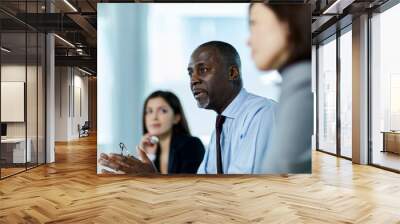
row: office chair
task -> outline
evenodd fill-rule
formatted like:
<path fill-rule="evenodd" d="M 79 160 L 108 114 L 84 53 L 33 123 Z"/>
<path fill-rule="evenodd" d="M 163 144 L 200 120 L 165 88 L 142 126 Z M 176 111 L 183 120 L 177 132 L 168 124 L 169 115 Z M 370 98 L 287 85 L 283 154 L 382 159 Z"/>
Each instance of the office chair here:
<path fill-rule="evenodd" d="M 86 137 L 90 134 L 88 133 L 90 128 L 89 121 L 85 121 L 84 125 L 81 128 L 79 124 L 78 125 L 79 134 L 79 138 L 82 137 Z"/>

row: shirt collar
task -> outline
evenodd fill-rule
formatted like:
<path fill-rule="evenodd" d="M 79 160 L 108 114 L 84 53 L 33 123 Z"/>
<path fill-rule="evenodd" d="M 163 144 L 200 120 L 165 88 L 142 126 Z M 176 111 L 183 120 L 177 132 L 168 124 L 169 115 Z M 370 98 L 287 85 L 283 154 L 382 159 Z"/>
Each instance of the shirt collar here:
<path fill-rule="evenodd" d="M 247 92 L 243 87 L 238 94 L 222 113 L 223 116 L 234 119 L 237 117 L 240 112 L 240 110 L 244 103 L 247 95 L 249 94 Z"/>

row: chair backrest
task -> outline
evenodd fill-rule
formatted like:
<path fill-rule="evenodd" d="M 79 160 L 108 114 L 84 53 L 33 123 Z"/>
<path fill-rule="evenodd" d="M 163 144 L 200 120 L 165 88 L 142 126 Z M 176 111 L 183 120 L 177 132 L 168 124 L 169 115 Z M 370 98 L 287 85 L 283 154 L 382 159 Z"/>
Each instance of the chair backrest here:
<path fill-rule="evenodd" d="M 90 125 L 89 121 L 85 121 L 84 126 L 83 124 L 82 128 L 89 129 L 90 126 L 89 123 Z"/>

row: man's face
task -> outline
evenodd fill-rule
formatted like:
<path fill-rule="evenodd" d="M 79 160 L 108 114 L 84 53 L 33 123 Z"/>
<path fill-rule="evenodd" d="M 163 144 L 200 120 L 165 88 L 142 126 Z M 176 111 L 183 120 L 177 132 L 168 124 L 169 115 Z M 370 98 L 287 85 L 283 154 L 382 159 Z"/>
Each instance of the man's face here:
<path fill-rule="evenodd" d="M 192 92 L 200 108 L 215 110 L 223 104 L 224 94 L 229 93 L 232 88 L 228 78 L 228 69 L 225 68 L 225 63 L 221 60 L 217 49 L 209 47 L 204 47 L 195 50 L 192 54 L 190 60 L 188 67 L 188 71 L 190 78 L 190 83 Z"/>

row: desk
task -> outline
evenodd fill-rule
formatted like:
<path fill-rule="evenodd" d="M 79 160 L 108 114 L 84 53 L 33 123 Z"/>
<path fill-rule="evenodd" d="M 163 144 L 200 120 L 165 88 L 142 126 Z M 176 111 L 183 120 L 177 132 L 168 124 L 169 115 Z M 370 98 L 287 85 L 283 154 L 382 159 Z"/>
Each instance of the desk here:
<path fill-rule="evenodd" d="M 26 152 L 25 151 L 25 138 L 8 138 L 4 139 L 1 139 L 1 155 L 2 159 L 4 159 L 6 163 L 20 163 L 31 162 L 31 146 L 32 142 L 30 138 L 27 139 L 27 143 Z M 26 160 L 27 157 L 27 162 Z"/>
<path fill-rule="evenodd" d="M 400 133 L 399 131 L 393 132 L 394 131 L 390 131 L 388 132 L 382 132 L 383 134 L 383 152 L 390 152 L 398 154 L 400 154 Z"/>

